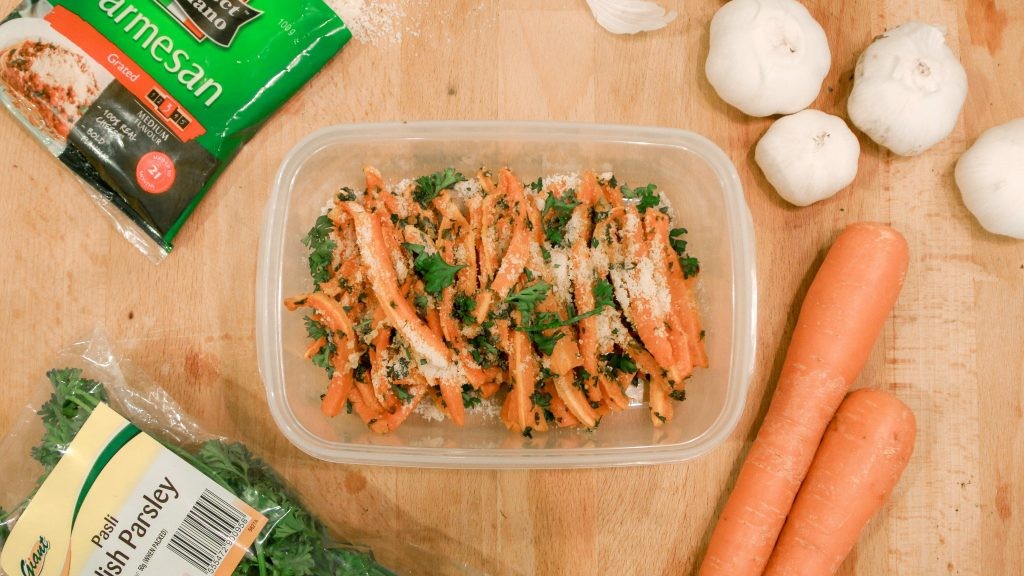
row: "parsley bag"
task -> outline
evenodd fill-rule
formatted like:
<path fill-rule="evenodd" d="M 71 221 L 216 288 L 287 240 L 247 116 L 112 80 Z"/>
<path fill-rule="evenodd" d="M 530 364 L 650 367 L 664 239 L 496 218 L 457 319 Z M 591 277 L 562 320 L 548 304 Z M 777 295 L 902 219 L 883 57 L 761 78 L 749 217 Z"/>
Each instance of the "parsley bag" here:
<path fill-rule="evenodd" d="M 70 346 L 56 361 L 45 392 L 15 421 L 10 434 L 0 444 L 0 461 L 5 469 L 0 487 L 0 576 L 61 574 L 67 568 L 71 575 L 108 576 L 139 574 L 282 576 L 386 576 L 430 574 L 479 574 L 398 542 L 381 542 L 402 565 L 399 570 L 382 567 L 370 549 L 333 540 L 324 525 L 310 514 L 278 474 L 243 445 L 205 432 L 167 393 L 111 350 L 104 337 L 99 334 Z"/>

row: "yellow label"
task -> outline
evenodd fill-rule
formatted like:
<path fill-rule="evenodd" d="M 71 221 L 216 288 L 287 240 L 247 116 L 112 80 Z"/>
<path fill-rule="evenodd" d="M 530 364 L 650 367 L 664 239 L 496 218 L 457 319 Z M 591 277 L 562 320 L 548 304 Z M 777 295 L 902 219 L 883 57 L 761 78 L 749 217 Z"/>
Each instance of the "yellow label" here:
<path fill-rule="evenodd" d="M 107 407 L 101 404 L 92 414 L 17 523 L 0 556 L 0 568 L 10 576 L 140 576 L 144 574 L 173 574 L 177 576 L 226 575 L 232 572 L 267 521 L 264 517 Z"/>

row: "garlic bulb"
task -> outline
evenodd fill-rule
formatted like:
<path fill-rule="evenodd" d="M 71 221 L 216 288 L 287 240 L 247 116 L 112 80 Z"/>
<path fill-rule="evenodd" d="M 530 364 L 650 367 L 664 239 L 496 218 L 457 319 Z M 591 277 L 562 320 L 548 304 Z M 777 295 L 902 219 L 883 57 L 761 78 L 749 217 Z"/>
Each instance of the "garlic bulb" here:
<path fill-rule="evenodd" d="M 987 231 L 1024 240 L 1024 117 L 987 130 L 956 164 L 955 178 L 965 204 Z"/>
<path fill-rule="evenodd" d="M 911 22 L 897 27 L 876 38 L 860 57 L 856 66 L 854 84 L 848 105 L 848 112 L 852 123 L 876 142 L 899 155 L 910 156 L 919 154 L 946 138 L 954 129 L 967 93 L 967 77 L 962 65 L 946 44 L 944 29 L 923 23 Z"/>
<path fill-rule="evenodd" d="M 842 119 L 813 109 L 808 109 L 775 121 L 755 147 L 755 160 L 771 184 L 786 201 L 798 206 L 806 206 L 834 195 L 851 184 L 856 177 L 860 152 L 859 141 Z"/>
<path fill-rule="evenodd" d="M 809 106 L 816 98 L 831 64 L 831 55 L 824 31 L 803 5 L 795 0 L 732 0 L 718 10 L 712 20 L 710 30 L 710 48 L 705 68 L 707 78 L 722 99 L 749 115 L 761 117 L 777 114 L 792 114 Z"/>
<path fill-rule="evenodd" d="M 618 34 L 634 34 L 639 32 L 655 30 L 665 27 L 677 17 L 676 11 L 668 12 L 657 4 L 653 2 L 644 0 L 586 0 L 594 16 L 600 25 L 610 32 Z"/>

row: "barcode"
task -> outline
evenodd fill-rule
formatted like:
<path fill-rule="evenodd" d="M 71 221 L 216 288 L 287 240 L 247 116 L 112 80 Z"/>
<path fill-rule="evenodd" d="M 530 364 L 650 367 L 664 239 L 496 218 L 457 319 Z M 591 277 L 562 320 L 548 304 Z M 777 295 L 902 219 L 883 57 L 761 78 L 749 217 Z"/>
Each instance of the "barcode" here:
<path fill-rule="evenodd" d="M 214 574 L 227 554 L 235 543 L 238 536 L 250 520 L 248 516 L 208 489 L 203 492 L 169 542 L 168 549 L 204 574 Z"/>

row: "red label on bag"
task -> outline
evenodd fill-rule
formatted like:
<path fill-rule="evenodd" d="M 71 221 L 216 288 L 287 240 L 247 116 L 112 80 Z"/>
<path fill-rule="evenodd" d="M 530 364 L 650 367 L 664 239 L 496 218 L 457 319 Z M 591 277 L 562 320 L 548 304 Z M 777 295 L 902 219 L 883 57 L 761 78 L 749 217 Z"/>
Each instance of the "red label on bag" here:
<path fill-rule="evenodd" d="M 136 180 L 142 189 L 152 194 L 161 194 L 170 189 L 176 179 L 176 168 L 172 159 L 162 152 L 154 151 L 141 156 L 136 168 Z"/>

